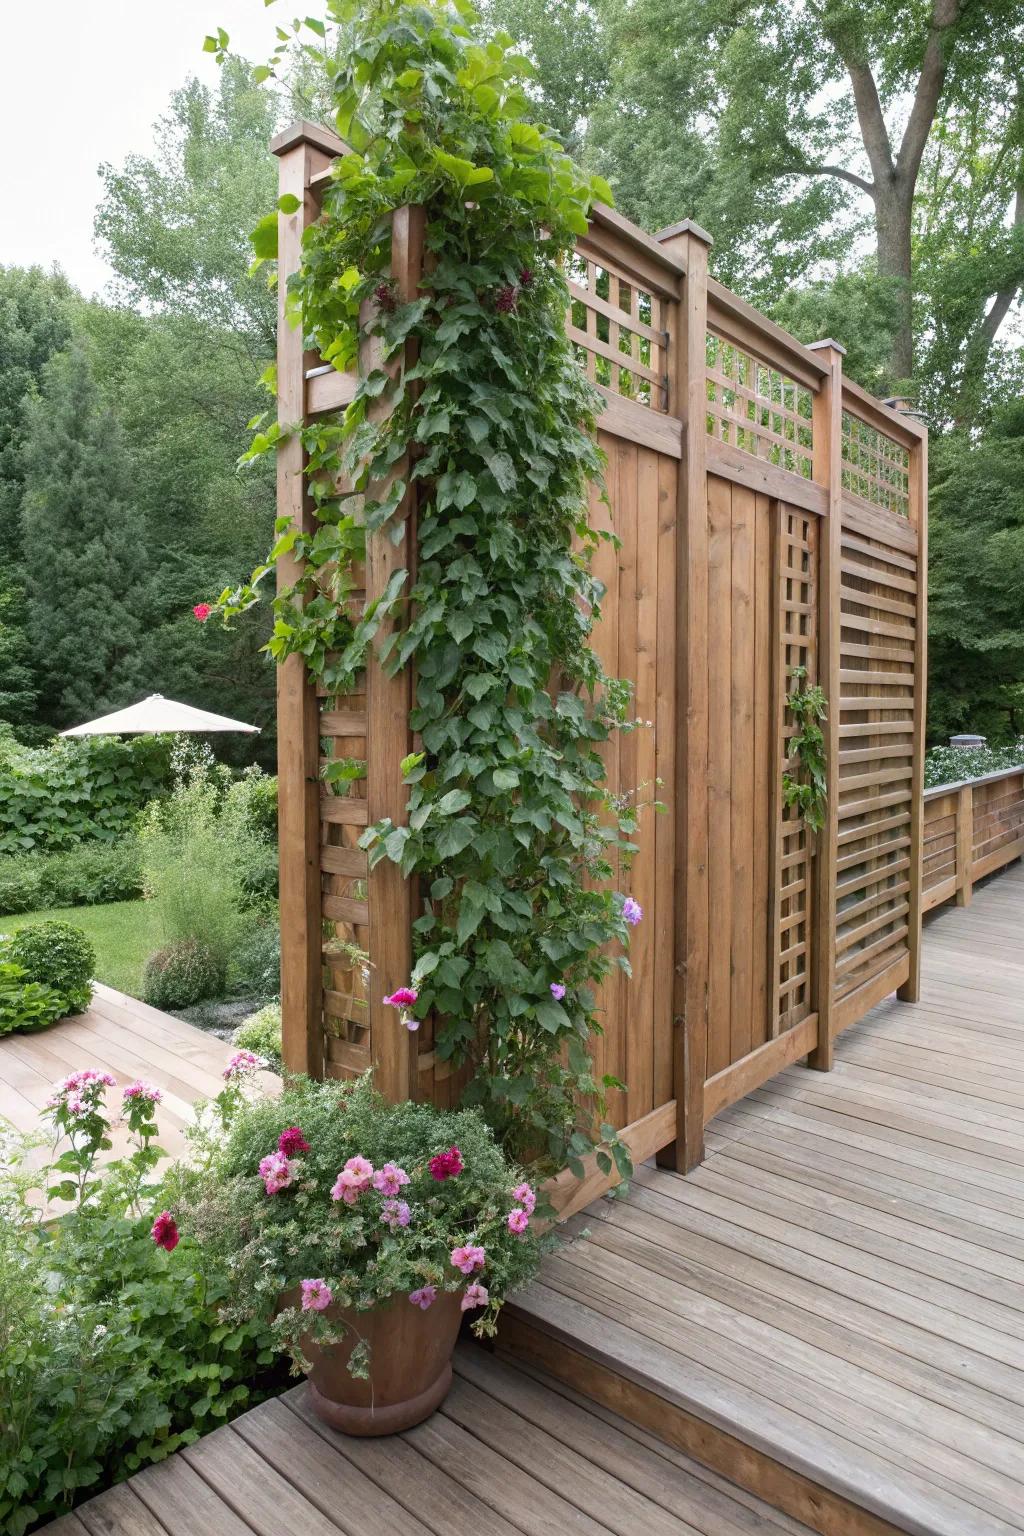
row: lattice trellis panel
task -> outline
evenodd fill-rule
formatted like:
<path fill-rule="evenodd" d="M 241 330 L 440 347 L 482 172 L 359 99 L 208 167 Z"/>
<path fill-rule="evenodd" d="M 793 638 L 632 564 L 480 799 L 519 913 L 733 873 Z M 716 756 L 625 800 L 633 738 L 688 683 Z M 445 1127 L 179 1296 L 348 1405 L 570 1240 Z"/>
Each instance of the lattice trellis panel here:
<path fill-rule="evenodd" d="M 909 517 L 910 456 L 908 449 L 891 437 L 847 411 L 842 412 L 842 487 L 865 501 L 903 517 Z"/>
<path fill-rule="evenodd" d="M 662 413 L 667 410 L 667 339 L 664 309 L 666 300 L 659 294 L 643 287 L 624 269 L 602 253 L 598 259 L 583 242 L 568 262 L 569 309 L 565 328 L 577 358 L 590 380 L 623 397 Z"/>
<path fill-rule="evenodd" d="M 813 892 L 813 841 L 796 809 L 785 807 L 780 792 L 773 861 L 773 997 L 770 1001 L 770 1027 L 776 1035 L 794 1026 L 812 1011 L 811 974 Z M 817 569 L 818 519 L 782 504 L 778 506 L 777 555 L 778 606 L 777 615 L 778 660 L 776 670 L 774 709 L 779 746 L 778 779 L 785 770 L 798 771 L 789 745 L 797 727 L 784 702 L 793 685 L 792 674 L 798 666 L 806 669 L 808 687 L 817 681 Z"/>
<path fill-rule="evenodd" d="M 855 508 L 844 505 L 841 574 L 841 655 L 839 822 L 836 901 L 836 994 L 840 998 L 881 973 L 908 949 L 915 667 L 917 560 L 911 550 L 890 545 L 872 521 L 862 522 Z M 947 857 L 945 840 L 939 837 L 929 855 L 940 861 Z"/>
<path fill-rule="evenodd" d="M 809 479 L 813 477 L 814 465 L 811 390 L 710 330 L 707 334 L 707 432 L 713 437 L 776 466 Z"/>
<path fill-rule="evenodd" d="M 369 921 L 366 894 L 367 856 L 357 843 L 368 822 L 366 791 L 367 712 L 364 692 L 320 699 L 321 794 L 320 803 L 321 846 L 320 853 L 323 929 L 323 1012 L 325 1073 L 334 1077 L 358 1076 L 371 1065 L 367 997 L 368 969 L 362 957 L 369 949 Z"/>

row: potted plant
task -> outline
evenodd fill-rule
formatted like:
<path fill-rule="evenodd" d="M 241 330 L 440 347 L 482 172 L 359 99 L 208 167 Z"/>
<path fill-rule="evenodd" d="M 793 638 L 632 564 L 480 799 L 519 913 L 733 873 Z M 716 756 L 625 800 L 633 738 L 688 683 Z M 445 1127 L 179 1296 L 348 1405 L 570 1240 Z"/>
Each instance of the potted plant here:
<path fill-rule="evenodd" d="M 345 1083 L 290 1079 L 276 1099 L 259 1095 L 252 1080 L 261 1060 L 240 1051 L 228 1068 L 228 1086 L 217 1102 L 218 1123 L 189 1165 L 180 1165 L 172 1182 L 169 1218 L 198 1239 L 201 1251 L 230 1275 L 231 1299 L 225 1321 L 265 1321 L 310 1384 L 312 1407 L 326 1422 L 349 1433 L 368 1436 L 396 1432 L 424 1419 L 442 1402 L 451 1381 L 451 1356 L 463 1317 L 469 1316 L 476 1334 L 492 1333 L 503 1298 L 534 1276 L 542 1244 L 534 1217 L 537 1196 L 523 1174 L 506 1160 L 478 1111 L 441 1112 L 426 1104 L 387 1104 L 365 1078 Z"/>

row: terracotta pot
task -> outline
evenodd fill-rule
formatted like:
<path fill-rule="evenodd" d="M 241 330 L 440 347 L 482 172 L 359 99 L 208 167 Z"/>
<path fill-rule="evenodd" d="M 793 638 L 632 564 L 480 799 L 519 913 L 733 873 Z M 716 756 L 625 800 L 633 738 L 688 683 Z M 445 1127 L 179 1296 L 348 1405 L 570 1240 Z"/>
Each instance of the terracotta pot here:
<path fill-rule="evenodd" d="M 360 1312 L 331 1305 L 325 1315 L 330 1319 L 338 1319 L 356 1329 L 335 1345 L 321 1346 L 308 1336 L 302 1340 L 302 1350 L 313 1366 L 308 1374 L 311 1407 L 319 1417 L 333 1427 L 351 1435 L 374 1436 L 396 1433 L 423 1421 L 440 1405 L 450 1388 L 452 1377 L 451 1359 L 461 1323 L 461 1293 L 440 1292 L 427 1311 L 411 1304 L 405 1293 L 374 1309 Z M 370 1343 L 369 1379 L 354 1378 L 348 1371 L 348 1360 L 359 1337 Z M 300 1297 L 297 1290 L 281 1298 L 285 1305 L 296 1305 Z"/>

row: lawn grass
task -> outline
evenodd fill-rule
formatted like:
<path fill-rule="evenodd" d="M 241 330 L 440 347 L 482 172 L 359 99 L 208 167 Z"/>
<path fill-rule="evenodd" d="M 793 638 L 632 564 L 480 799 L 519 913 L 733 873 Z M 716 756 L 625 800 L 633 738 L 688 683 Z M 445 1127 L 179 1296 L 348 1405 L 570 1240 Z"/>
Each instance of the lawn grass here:
<path fill-rule="evenodd" d="M 95 979 L 132 996 L 140 997 L 142 971 L 146 959 L 160 944 L 157 914 L 151 903 L 138 900 L 72 908 L 42 910 L 1 918 L 0 926 L 4 932 L 11 933 L 25 926 L 48 920 L 61 920 L 75 925 L 85 932 L 95 947 L 97 957 Z"/>

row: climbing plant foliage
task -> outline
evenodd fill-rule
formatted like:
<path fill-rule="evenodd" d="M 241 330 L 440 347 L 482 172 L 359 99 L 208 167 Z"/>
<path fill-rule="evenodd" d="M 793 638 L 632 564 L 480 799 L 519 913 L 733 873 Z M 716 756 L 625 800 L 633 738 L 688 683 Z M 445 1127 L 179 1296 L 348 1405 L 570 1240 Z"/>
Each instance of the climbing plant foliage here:
<path fill-rule="evenodd" d="M 403 764 L 410 795 L 405 820 L 371 826 L 362 839 L 373 863 L 388 858 L 418 880 L 424 907 L 414 926 L 416 1015 L 433 1015 L 439 1056 L 474 1067 L 468 1090 L 515 1152 L 573 1166 L 597 1142 L 600 1166 L 628 1172 L 627 1153 L 602 1118 L 611 1076 L 595 1082 L 587 1046 L 600 1025 L 594 989 L 625 954 L 635 903 L 608 888 L 615 869 L 627 869 L 638 796 L 611 798 L 599 749 L 615 729 L 629 729 L 630 685 L 606 676 L 588 641 L 602 594 L 589 563 L 599 537 L 587 522 L 588 485 L 601 475 L 593 428 L 600 400 L 575 363 L 565 336 L 565 258 L 606 184 L 578 173 L 552 133 L 532 123 L 522 85 L 530 67 L 506 36 L 478 44 L 473 13 L 465 4 L 328 1 L 328 20 L 346 30 L 345 48 L 303 44 L 330 78 L 338 131 L 353 151 L 335 161 L 320 220 L 309 227 L 287 300 L 310 345 L 339 370 L 355 368 L 369 339 L 380 361 L 362 374 L 344 416 L 303 427 L 316 527 L 305 534 L 282 522 L 272 559 L 291 553 L 302 570 L 294 589 L 279 595 L 270 650 L 278 659 L 298 652 L 329 693 L 351 690 L 373 644 L 389 669 L 415 668 L 413 726 L 423 748 Z M 392 213 L 406 204 L 425 208 L 427 277 L 422 291 L 404 296 L 390 278 Z M 405 548 L 404 564 L 377 603 L 352 616 L 353 568 L 374 538 Z M 227 615 L 253 602 L 270 562 L 248 587 L 220 599 Z M 273 255 L 274 216 L 257 231 L 257 255 Z M 253 453 L 272 447 L 286 425 L 257 433 Z M 379 626 L 387 614 L 400 620 L 383 644 Z M 411 501 L 416 507 L 414 551 L 406 519 Z M 389 991 L 409 978 L 381 977 Z"/>
<path fill-rule="evenodd" d="M 825 744 L 820 722 L 827 718 L 828 702 L 825 694 L 819 685 L 807 686 L 807 668 L 794 667 L 790 677 L 792 687 L 786 702 L 798 728 L 789 743 L 791 757 L 796 763 L 796 774 L 784 770 L 782 782 L 784 803 L 797 808 L 808 830 L 817 834 L 824 827 L 827 804 L 827 790 Z"/>

